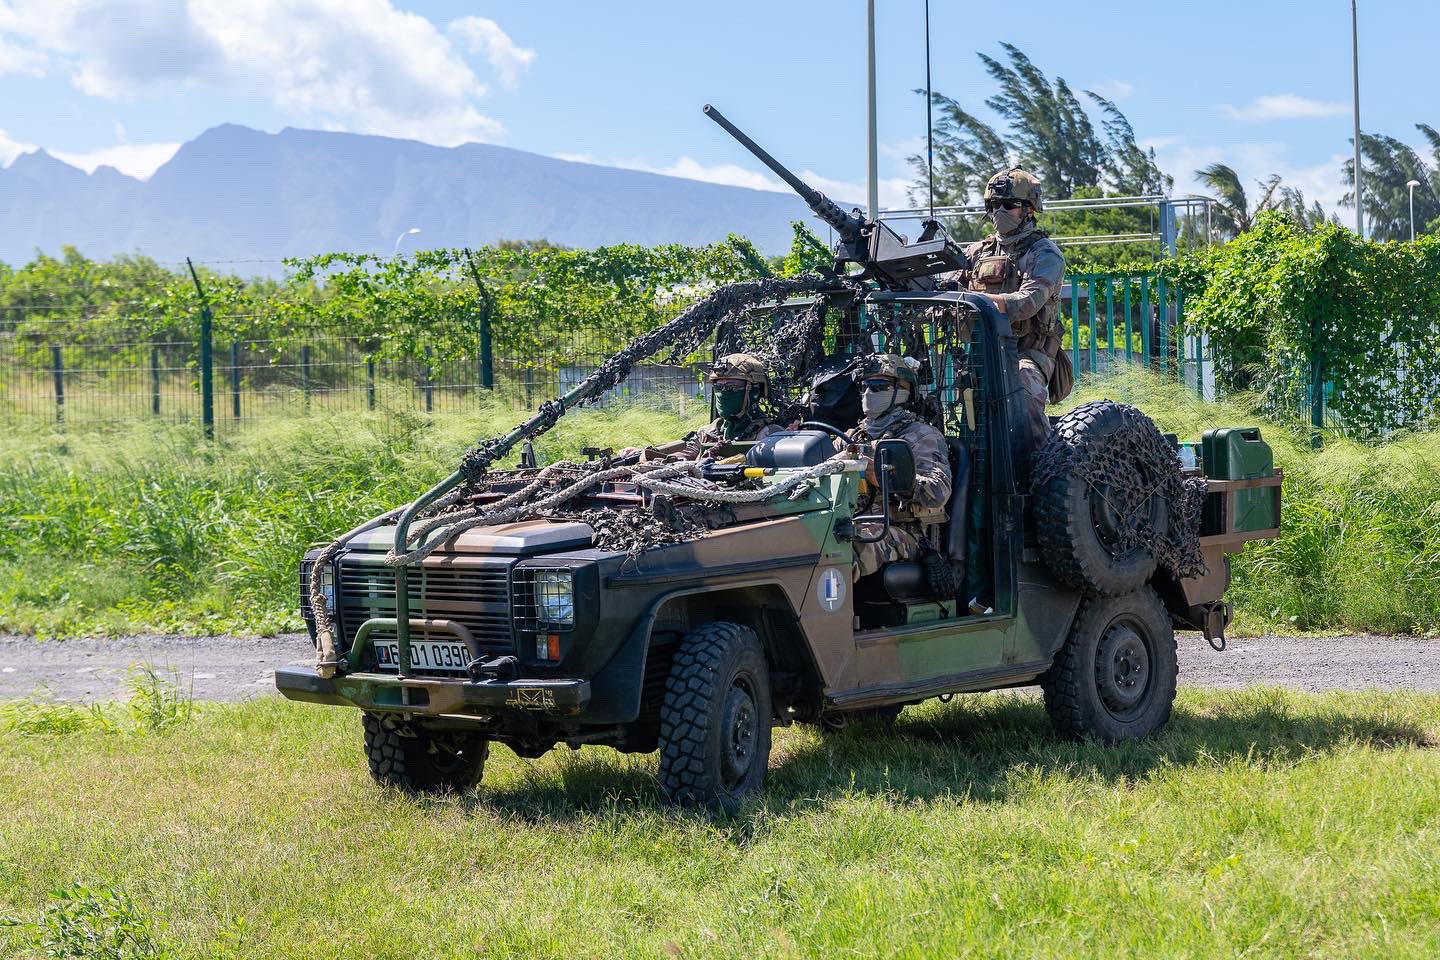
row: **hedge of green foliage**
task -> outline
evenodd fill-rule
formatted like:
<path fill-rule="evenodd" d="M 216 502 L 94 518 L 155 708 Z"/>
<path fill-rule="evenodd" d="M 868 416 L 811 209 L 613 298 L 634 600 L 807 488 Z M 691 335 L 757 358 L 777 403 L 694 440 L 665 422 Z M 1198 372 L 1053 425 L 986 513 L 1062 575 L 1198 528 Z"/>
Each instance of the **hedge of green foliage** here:
<path fill-rule="evenodd" d="M 1218 384 L 1226 392 L 1257 392 L 1269 410 L 1287 415 L 1309 402 L 1314 361 L 1321 365 L 1328 424 L 1358 437 L 1372 437 L 1397 428 L 1433 425 L 1440 402 L 1440 237 L 1426 236 L 1412 242 L 1371 243 L 1332 223 L 1307 233 L 1280 214 L 1262 215 L 1255 228 L 1206 254 L 1169 263 L 1165 269 L 1186 293 L 1187 323 L 1211 338 Z"/>

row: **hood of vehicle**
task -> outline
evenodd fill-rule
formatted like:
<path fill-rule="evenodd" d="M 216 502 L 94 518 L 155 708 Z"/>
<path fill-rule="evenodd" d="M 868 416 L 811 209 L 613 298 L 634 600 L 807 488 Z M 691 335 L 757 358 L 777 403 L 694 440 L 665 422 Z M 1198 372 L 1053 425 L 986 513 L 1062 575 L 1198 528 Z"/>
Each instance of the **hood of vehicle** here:
<path fill-rule="evenodd" d="M 448 553 L 480 555 L 530 556 L 590 546 L 593 535 L 592 527 L 582 522 L 533 520 L 513 523 L 477 527 L 462 533 L 446 542 L 440 549 Z M 380 552 L 386 552 L 394 546 L 395 527 L 388 524 L 350 540 L 350 549 Z"/>

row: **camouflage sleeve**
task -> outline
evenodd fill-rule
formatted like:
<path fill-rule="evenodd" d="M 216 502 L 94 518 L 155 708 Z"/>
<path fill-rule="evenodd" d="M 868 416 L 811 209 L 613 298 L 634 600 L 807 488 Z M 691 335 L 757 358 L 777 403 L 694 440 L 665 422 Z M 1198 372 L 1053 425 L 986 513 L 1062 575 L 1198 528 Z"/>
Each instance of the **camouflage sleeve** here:
<path fill-rule="evenodd" d="M 911 447 L 915 463 L 916 484 L 913 500 L 914 504 L 924 509 L 942 509 L 948 503 L 952 486 L 952 477 L 947 447 L 943 434 L 929 425 L 917 423 L 907 430 L 904 438 Z"/>
<path fill-rule="evenodd" d="M 1046 301 L 1058 293 L 1063 279 L 1065 261 L 1057 246 L 1050 242 L 1042 241 L 1021 260 L 1030 262 L 1021 264 L 1023 278 L 1018 291 L 1000 295 L 1006 302 L 1007 318 L 1014 324 L 1020 324 L 1038 314 Z"/>

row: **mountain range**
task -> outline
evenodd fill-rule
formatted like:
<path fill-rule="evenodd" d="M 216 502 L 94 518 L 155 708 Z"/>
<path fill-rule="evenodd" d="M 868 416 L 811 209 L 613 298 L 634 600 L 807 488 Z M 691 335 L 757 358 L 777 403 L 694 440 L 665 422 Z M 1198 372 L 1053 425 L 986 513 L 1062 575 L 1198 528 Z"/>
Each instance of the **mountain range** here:
<path fill-rule="evenodd" d="M 0 259 L 15 266 L 31 259 L 37 250 L 54 255 L 67 244 L 96 259 L 139 252 L 163 261 L 247 261 L 341 251 L 390 254 L 400 233 L 418 226 L 422 235 L 406 243 L 427 247 L 481 245 L 503 239 L 542 239 L 583 248 L 622 242 L 703 244 L 739 232 L 769 255 L 788 249 L 792 220 L 809 218 L 808 208 L 795 196 L 554 158 L 496 145 L 469 144 L 448 148 L 386 137 L 287 128 L 272 134 L 229 123 L 210 129 L 184 145 L 145 181 L 101 165 L 90 175 L 42 151 L 22 154 L 0 173 Z"/>

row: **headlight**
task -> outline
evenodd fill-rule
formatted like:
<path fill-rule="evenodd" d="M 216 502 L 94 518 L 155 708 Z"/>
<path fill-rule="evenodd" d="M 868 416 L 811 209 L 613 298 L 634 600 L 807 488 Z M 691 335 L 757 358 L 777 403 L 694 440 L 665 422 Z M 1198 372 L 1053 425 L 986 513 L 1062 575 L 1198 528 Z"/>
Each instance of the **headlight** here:
<path fill-rule="evenodd" d="M 328 564 L 321 570 L 321 593 L 328 611 L 333 614 L 335 609 L 335 588 L 333 568 Z"/>
<path fill-rule="evenodd" d="M 571 571 L 563 569 L 542 569 L 535 572 L 535 600 L 538 620 L 547 624 L 566 625 L 573 625 L 575 612 L 573 583 Z"/>

